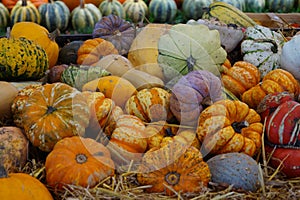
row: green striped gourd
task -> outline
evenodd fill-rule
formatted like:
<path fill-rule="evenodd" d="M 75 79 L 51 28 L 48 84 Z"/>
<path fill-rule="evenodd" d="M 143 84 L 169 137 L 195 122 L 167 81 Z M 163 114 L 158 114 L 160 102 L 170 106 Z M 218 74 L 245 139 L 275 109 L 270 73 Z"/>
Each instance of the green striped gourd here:
<path fill-rule="evenodd" d="M 84 84 L 91 81 L 101 77 L 111 75 L 111 73 L 99 66 L 87 66 L 81 65 L 79 66 L 73 65 L 68 66 L 63 72 L 61 76 L 61 81 L 69 85 L 78 89 L 79 90 L 81 90 Z"/>
<path fill-rule="evenodd" d="M 270 12 L 284 12 L 286 13 L 294 11 L 294 7 L 295 3 L 298 3 L 294 1 L 296 0 L 267 0 L 266 5 L 266 9 Z"/>
<path fill-rule="evenodd" d="M 266 0 L 245 0 L 246 2 L 245 1 L 246 5 L 246 10 L 244 11 L 248 12 L 251 12 L 260 13 L 264 11 L 265 9 L 266 4 Z"/>
<path fill-rule="evenodd" d="M 0 80 L 9 81 L 21 81 L 38 80 L 44 76 L 46 71 L 49 67 L 48 57 L 44 49 L 32 41 L 25 38 L 13 39 L 14 38 L 7 39 L 9 38 L 0 38 Z"/>
<path fill-rule="evenodd" d="M 214 0 L 214 2 L 224 2 L 234 6 L 235 7 L 242 11 L 246 11 L 245 10 L 246 5 L 245 0 Z"/>
<path fill-rule="evenodd" d="M 5 30 L 9 22 L 9 12 L 7 8 L 0 2 L 0 31 L 3 30 Z"/>
<path fill-rule="evenodd" d="M 149 5 L 149 10 L 150 16 L 152 16 L 155 22 L 164 23 L 168 22 L 172 22 L 175 18 L 177 11 L 177 6 L 175 1 L 173 0 L 151 0 L 151 1 Z"/>
<path fill-rule="evenodd" d="M 123 3 L 123 7 L 126 14 L 127 19 L 128 18 L 134 22 L 139 22 L 143 21 L 146 16 L 147 16 L 148 12 L 148 7 L 146 3 L 142 0 L 127 0 Z"/>
<path fill-rule="evenodd" d="M 41 15 L 41 25 L 47 28 L 50 33 L 56 29 L 60 29 L 58 30 L 63 31 L 68 27 L 70 15 L 70 11 L 69 9 L 63 1 L 55 1 L 51 0 L 47 3 L 40 5 L 38 9 Z"/>
<path fill-rule="evenodd" d="M 202 18 L 203 13 L 203 9 L 204 7 L 208 7 L 212 2 L 212 0 L 184 0 L 182 7 L 183 13 L 184 11 L 184 16 L 185 16 L 187 20 L 192 19 L 196 20 Z"/>
<path fill-rule="evenodd" d="M 99 8 L 103 16 L 107 16 L 111 14 L 118 16 L 122 18 L 125 18 L 126 16 L 122 3 L 121 3 L 117 0 L 104 0 L 99 6 Z"/>
<path fill-rule="evenodd" d="M 80 5 L 73 10 L 72 9 L 71 16 L 71 23 L 74 30 L 80 33 L 91 33 L 93 30 L 95 24 L 102 18 L 102 14 L 98 8 L 93 4 L 89 3 L 85 3 L 85 1 L 84 0 L 80 0 Z"/>
<path fill-rule="evenodd" d="M 20 0 L 22 1 L 18 1 L 12 9 L 10 14 L 10 18 L 11 26 L 16 23 L 18 22 L 25 21 L 29 21 L 34 22 L 39 24 L 41 19 L 40 13 L 39 12 L 37 8 L 29 1 L 25 0 Z"/>

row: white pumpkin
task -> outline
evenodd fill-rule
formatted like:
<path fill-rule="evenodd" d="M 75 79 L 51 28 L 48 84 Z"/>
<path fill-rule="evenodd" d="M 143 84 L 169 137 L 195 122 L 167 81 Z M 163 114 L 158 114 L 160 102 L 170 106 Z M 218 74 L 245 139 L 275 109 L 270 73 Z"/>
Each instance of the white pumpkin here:
<path fill-rule="evenodd" d="M 300 81 L 300 35 L 295 35 L 292 39 L 285 43 L 282 49 L 282 52 L 280 58 L 280 67 L 293 74 L 296 79 Z"/>
<path fill-rule="evenodd" d="M 259 69 L 261 74 L 261 79 L 269 72 L 279 67 L 279 62 L 280 56 L 284 42 L 285 42 L 284 37 L 280 33 L 273 31 L 269 28 L 259 25 L 255 25 L 257 26 L 247 28 L 245 34 L 245 38 L 241 44 L 241 49 L 243 56 L 243 60 L 249 62 L 254 65 Z"/>

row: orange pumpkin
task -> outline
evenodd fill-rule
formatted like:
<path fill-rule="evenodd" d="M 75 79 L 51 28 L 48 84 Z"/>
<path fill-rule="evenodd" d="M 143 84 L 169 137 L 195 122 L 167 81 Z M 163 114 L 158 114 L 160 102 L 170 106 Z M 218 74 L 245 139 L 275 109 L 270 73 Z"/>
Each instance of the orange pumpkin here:
<path fill-rule="evenodd" d="M 80 0 L 60 0 L 63 1 L 65 3 L 70 10 L 71 11 L 75 8 L 80 5 Z M 85 3 L 91 3 L 98 7 L 103 0 L 85 0 Z"/>
<path fill-rule="evenodd" d="M 112 43 L 108 41 L 101 38 L 95 38 L 93 39 L 89 39 L 85 41 L 84 42 L 80 47 L 77 52 L 77 64 L 88 65 L 94 65 L 103 57 L 107 55 L 114 54 L 118 54 L 118 51 Z"/>
<path fill-rule="evenodd" d="M 233 152 L 241 152 L 252 156 L 258 152 L 262 144 L 261 137 L 263 130 L 263 125 L 259 114 L 254 110 L 248 107 L 248 105 L 238 100 L 233 101 L 231 100 L 222 100 L 217 102 L 216 102 L 202 111 L 198 119 L 197 136 L 202 144 L 201 151 L 203 155 L 212 154 L 217 154 Z"/>
<path fill-rule="evenodd" d="M 84 135 L 85 129 L 88 125 L 90 115 L 88 106 L 84 95 L 74 88 L 63 83 L 57 82 L 59 83 L 46 84 L 33 92 L 28 98 L 21 116 L 23 119 L 23 124 L 26 135 L 33 145 L 47 152 L 51 151 L 57 141 L 63 138 L 75 135 Z"/>
<path fill-rule="evenodd" d="M 0 166 L 0 199 L 4 200 L 13 199 L 40 200 L 42 196 L 42 200 L 53 200 L 53 198 L 51 194 L 47 188 L 44 184 L 34 177 L 28 174 L 24 173 L 7 173 L 7 172 L 3 166 Z"/>
<path fill-rule="evenodd" d="M 47 184 L 53 187 L 60 189 L 68 184 L 80 186 L 85 187 L 93 187 L 102 180 L 110 176 L 114 176 L 114 162 L 111 160 L 110 153 L 107 148 L 103 145 L 90 138 L 84 138 L 77 136 L 73 136 L 61 140 L 55 145 L 53 149 L 48 155 L 45 162 L 46 178 Z"/>
<path fill-rule="evenodd" d="M 248 104 L 250 108 L 256 109 L 259 104 L 267 94 L 271 94 L 273 93 L 286 91 L 290 93 L 295 95 L 296 98 L 299 95 L 300 91 L 300 85 L 299 83 L 290 72 L 287 71 L 282 69 L 275 69 L 266 74 L 260 83 L 251 88 L 242 94 L 241 99 L 244 102 Z"/>
<path fill-rule="evenodd" d="M 209 168 L 206 162 L 203 161 L 202 156 L 199 150 L 192 146 L 187 147 L 181 143 L 174 141 L 176 142 L 171 142 L 165 145 L 160 148 L 153 148 L 145 153 L 143 157 L 141 165 L 138 168 L 137 181 L 142 185 L 151 185 L 144 190 L 147 192 L 164 192 L 168 195 L 171 195 L 175 193 L 168 188 L 172 188 L 176 192 L 184 193 L 193 192 L 197 193 L 207 186 L 210 180 L 211 176 Z"/>
<path fill-rule="evenodd" d="M 10 10 L 12 9 L 19 0 L 2 0 L 2 3 Z M 48 0 L 27 0 L 30 1 L 32 3 L 38 8 L 41 4 L 48 3 Z"/>
<path fill-rule="evenodd" d="M 223 65 L 222 80 L 223 83 L 225 88 L 232 92 L 235 96 L 240 97 L 245 91 L 258 84 L 260 80 L 260 72 L 257 67 L 250 63 L 243 61 L 239 61 L 234 63 L 232 67 L 228 65 L 225 64 Z"/>

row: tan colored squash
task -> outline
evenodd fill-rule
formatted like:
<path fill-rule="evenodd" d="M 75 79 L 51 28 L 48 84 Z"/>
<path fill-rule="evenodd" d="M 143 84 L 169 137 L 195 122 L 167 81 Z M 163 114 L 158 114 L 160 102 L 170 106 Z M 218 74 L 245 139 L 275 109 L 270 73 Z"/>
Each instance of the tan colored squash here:
<path fill-rule="evenodd" d="M 2 81 L 0 81 L 0 103 L 1 101 L 0 108 L 0 124 L 3 123 L 5 123 L 5 121 L 10 119 L 12 117 L 11 106 L 14 99 L 17 96 L 18 92 L 17 88 L 8 82 Z"/>

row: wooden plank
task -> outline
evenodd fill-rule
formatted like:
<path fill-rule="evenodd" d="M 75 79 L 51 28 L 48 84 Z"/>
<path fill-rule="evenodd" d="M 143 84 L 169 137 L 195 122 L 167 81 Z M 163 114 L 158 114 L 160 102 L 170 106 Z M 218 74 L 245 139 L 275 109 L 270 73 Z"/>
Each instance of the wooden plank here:
<path fill-rule="evenodd" d="M 246 13 L 247 15 L 259 24 L 271 28 L 292 28 L 290 27 L 298 28 L 300 27 L 300 13 Z"/>

